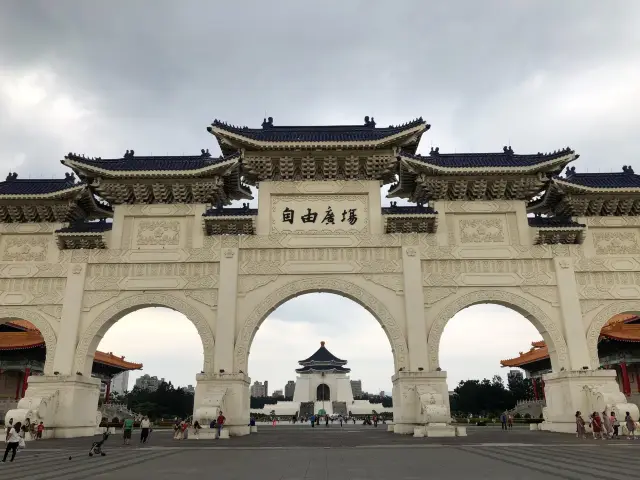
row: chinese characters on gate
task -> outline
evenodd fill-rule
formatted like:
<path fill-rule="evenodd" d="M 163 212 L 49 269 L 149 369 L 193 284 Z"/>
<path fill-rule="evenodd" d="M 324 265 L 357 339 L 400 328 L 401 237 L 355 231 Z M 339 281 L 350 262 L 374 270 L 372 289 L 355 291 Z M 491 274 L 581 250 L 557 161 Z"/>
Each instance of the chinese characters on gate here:
<path fill-rule="evenodd" d="M 287 207 L 282 211 L 282 222 L 292 224 L 299 219 L 303 224 L 312 223 L 316 223 L 319 217 L 319 214 L 308 207 L 305 212 L 297 218 L 294 210 Z M 340 214 L 339 212 L 337 221 L 344 223 L 345 222 L 351 225 L 355 225 L 358 219 L 357 212 L 357 208 L 346 209 Z M 319 222 L 320 224 L 335 225 L 336 219 L 336 215 L 329 205 L 323 216 Z"/>

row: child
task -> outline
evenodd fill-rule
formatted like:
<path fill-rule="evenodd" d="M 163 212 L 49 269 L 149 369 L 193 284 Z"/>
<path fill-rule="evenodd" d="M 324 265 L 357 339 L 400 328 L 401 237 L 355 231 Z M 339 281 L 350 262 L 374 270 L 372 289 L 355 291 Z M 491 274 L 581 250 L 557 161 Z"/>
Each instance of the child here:
<path fill-rule="evenodd" d="M 44 430 L 44 426 L 42 421 L 38 424 L 37 429 L 36 440 L 38 440 L 42 439 L 43 434 Z"/>

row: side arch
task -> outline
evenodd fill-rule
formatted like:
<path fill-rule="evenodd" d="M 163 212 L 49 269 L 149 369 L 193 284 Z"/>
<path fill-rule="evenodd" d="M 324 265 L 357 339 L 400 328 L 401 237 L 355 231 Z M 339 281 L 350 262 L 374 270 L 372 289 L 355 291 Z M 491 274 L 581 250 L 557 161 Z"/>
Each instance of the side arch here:
<path fill-rule="evenodd" d="M 45 341 L 45 355 L 44 375 L 53 375 L 53 365 L 57 344 L 57 336 L 56 332 L 49 322 L 40 314 L 33 310 L 25 308 L 4 307 L 0 307 L 0 323 L 13 319 L 18 319 L 25 320 L 31 323 L 38 329 Z"/>
<path fill-rule="evenodd" d="M 127 297 L 116 302 L 100 313 L 82 333 L 76 349 L 75 360 L 75 370 L 88 375 L 91 369 L 94 355 L 101 337 L 110 327 L 127 314 L 142 308 L 153 307 L 165 307 L 183 314 L 194 324 L 202 341 L 204 353 L 203 371 L 207 373 L 213 370 L 214 344 L 214 335 L 204 315 L 185 300 L 167 293 L 145 293 Z"/>
<path fill-rule="evenodd" d="M 636 312 L 640 313 L 640 300 L 625 301 L 615 300 L 609 304 L 602 308 L 594 317 L 589 326 L 586 336 L 587 345 L 591 362 L 591 368 L 596 369 L 599 367 L 599 359 L 597 346 L 601 330 L 612 317 L 618 314 L 630 312 Z"/>
<path fill-rule="evenodd" d="M 443 308 L 436 316 L 428 335 L 428 349 L 430 357 L 430 364 L 432 369 L 439 368 L 439 351 L 442 334 L 446 325 L 451 318 L 460 311 L 473 305 L 491 303 L 501 305 L 513 309 L 529 320 L 540 330 L 546 331 L 554 347 L 558 362 L 558 367 L 568 369 L 567 345 L 562 332 L 558 325 L 539 307 L 527 299 L 514 293 L 497 290 L 482 290 L 464 294 Z"/>
<path fill-rule="evenodd" d="M 245 320 L 237 338 L 234 351 L 235 370 L 248 372 L 248 355 L 251 343 L 258 329 L 267 316 L 286 301 L 303 294 L 320 292 L 336 294 L 351 299 L 366 309 L 378 320 L 390 341 L 393 353 L 395 372 L 402 368 L 408 368 L 408 350 L 407 343 L 403 330 L 397 323 L 385 305 L 373 295 L 354 283 L 341 279 L 321 277 L 313 277 L 301 279 L 294 279 L 270 294 L 260 302 Z"/>

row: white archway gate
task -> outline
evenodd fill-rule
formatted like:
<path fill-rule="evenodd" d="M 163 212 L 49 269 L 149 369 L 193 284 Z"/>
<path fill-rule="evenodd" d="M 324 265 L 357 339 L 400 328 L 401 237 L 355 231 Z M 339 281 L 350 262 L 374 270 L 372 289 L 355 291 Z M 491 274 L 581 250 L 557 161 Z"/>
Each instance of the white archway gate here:
<path fill-rule="evenodd" d="M 203 370 L 198 376 L 193 416 L 207 418 L 223 409 L 231 435 L 248 434 L 249 400 L 248 354 L 254 335 L 267 315 L 288 299 L 310 292 L 331 292 L 353 299 L 372 313 L 387 333 L 394 358 L 393 392 L 395 432 L 412 434 L 415 428 L 427 428 L 429 435 L 452 434 L 446 374 L 439 366 L 439 343 L 445 325 L 459 310 L 478 303 L 499 303 L 520 312 L 538 328 L 550 350 L 553 372 L 545 377 L 547 404 L 544 429 L 573 432 L 575 410 L 588 411 L 606 406 L 638 412 L 620 393 L 613 372 L 598 369 L 597 338 L 609 315 L 640 308 L 635 299 L 640 298 L 640 190 L 631 185 L 638 179 L 629 166 L 615 178 L 623 190 L 612 188 L 596 174 L 560 173 L 577 156 L 570 148 L 547 154 L 516 155 L 510 147 L 493 154 L 440 154 L 436 147 L 429 156 L 415 155 L 420 137 L 429 127 L 421 118 L 396 127 L 380 128 L 367 116 L 364 125 L 333 127 L 278 127 L 266 118 L 261 129 L 237 128 L 216 120 L 210 128 L 225 156 L 215 159 L 204 149 L 200 155 L 175 157 L 138 157 L 130 150 L 121 158 L 106 160 L 70 154 L 63 161 L 82 181 L 69 174 L 42 187 L 11 174 L 0 187 L 0 317 L 28 319 L 41 330 L 48 348 L 44 375 L 30 380 L 27 395 L 13 414 L 39 416 L 57 437 L 94 434 L 98 381 L 91 377 L 91 358 L 104 332 L 124 314 L 146 306 L 164 306 L 182 312 L 196 325 L 204 346 Z M 381 207 L 381 185 L 390 185 L 389 196 L 408 199 L 414 205 Z M 259 186 L 258 207 L 221 207 L 235 200 L 252 198 L 248 186 Z"/>

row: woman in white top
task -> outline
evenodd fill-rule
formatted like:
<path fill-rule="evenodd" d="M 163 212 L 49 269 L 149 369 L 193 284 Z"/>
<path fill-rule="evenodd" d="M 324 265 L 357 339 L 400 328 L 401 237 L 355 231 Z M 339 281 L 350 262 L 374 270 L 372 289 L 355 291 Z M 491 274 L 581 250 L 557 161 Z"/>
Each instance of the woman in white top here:
<path fill-rule="evenodd" d="M 19 432 L 21 428 L 21 423 L 17 422 L 10 430 L 7 439 L 7 444 L 6 448 L 2 462 L 6 462 L 7 457 L 10 450 L 12 451 L 12 455 L 10 461 L 13 462 L 19 445 L 20 439 Z"/>

